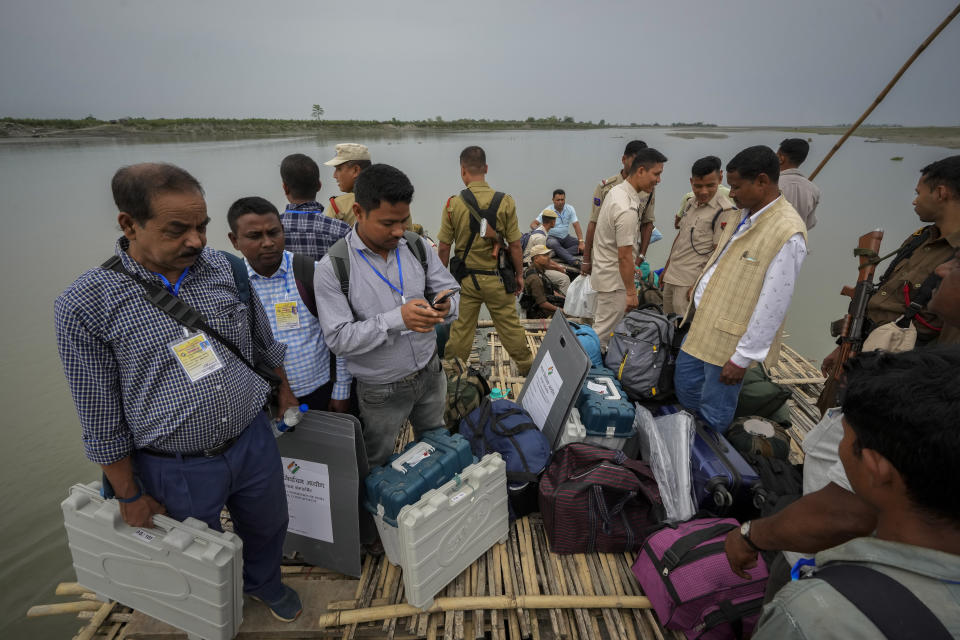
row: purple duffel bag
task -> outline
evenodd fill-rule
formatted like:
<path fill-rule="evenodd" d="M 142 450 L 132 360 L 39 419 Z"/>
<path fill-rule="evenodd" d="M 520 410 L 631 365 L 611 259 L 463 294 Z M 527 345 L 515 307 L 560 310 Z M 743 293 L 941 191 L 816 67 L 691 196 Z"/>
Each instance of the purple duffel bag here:
<path fill-rule="evenodd" d="M 762 557 L 758 557 L 758 566 L 748 571 L 752 580 L 744 580 L 732 572 L 724 551 L 724 541 L 728 532 L 740 525 L 735 519 L 699 519 L 663 528 L 648 537 L 639 552 L 633 571 L 645 594 L 650 600 L 661 623 L 667 628 L 681 631 L 688 639 L 723 640 L 742 637 L 752 632 L 761 613 L 768 572 Z"/>

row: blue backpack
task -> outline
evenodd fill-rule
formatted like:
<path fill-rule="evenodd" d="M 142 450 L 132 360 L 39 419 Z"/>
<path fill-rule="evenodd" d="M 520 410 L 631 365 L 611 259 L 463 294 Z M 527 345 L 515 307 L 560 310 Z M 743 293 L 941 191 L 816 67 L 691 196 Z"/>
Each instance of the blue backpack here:
<path fill-rule="evenodd" d="M 590 359 L 592 367 L 603 367 L 604 363 L 599 338 L 594 329 L 588 325 L 579 324 L 572 322 L 568 322 L 579 342 Z"/>
<path fill-rule="evenodd" d="M 485 396 L 479 407 L 470 412 L 460 424 L 459 433 L 469 441 L 473 454 L 479 458 L 491 452 L 498 452 L 505 461 L 511 518 L 521 517 L 537 509 L 537 497 L 539 477 L 551 460 L 551 447 L 549 442 L 524 409 L 514 402 L 504 399 L 492 400 Z"/>

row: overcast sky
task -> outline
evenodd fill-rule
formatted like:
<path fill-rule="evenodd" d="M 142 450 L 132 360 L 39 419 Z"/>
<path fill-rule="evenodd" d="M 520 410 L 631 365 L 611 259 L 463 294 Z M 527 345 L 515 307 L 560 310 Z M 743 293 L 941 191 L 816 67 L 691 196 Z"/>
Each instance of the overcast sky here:
<path fill-rule="evenodd" d="M 699 121 L 730 125 L 848 124 L 857 118 L 917 46 L 950 11 L 957 0 L 631 0 L 557 1 L 489 0 L 472 4 L 421 0 L 368 1 L 274 0 L 0 0 L 0 116 L 73 117 L 309 117 L 312 103 L 321 103 L 330 119 L 519 118 L 554 115 L 621 123 Z M 958 17 L 918 60 L 869 121 L 913 125 L 960 125 L 960 21 Z"/>

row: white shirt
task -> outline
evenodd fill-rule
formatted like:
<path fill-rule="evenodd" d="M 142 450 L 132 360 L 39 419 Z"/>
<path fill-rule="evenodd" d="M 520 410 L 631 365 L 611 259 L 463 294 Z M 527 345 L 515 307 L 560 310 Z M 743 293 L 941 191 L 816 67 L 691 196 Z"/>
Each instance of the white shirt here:
<path fill-rule="evenodd" d="M 802 233 L 797 233 L 790 237 L 771 262 L 766 272 L 763 285 L 746 330 L 730 359 L 737 367 L 746 368 L 753 361 L 764 361 L 787 312 L 799 271 L 807 252 Z M 744 209 L 742 221 L 716 261 L 708 268 L 699 282 L 694 294 L 694 305 L 698 306 L 705 290 L 720 260 L 729 249 L 776 200 L 754 213 Z"/>

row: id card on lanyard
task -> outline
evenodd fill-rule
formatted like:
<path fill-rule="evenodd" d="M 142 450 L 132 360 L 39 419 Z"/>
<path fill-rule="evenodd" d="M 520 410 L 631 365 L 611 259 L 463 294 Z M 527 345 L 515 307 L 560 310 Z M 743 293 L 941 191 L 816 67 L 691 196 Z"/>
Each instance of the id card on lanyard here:
<path fill-rule="evenodd" d="M 274 302 L 274 311 L 278 330 L 288 330 L 300 328 L 300 319 L 297 301 L 289 301 Z"/>
<path fill-rule="evenodd" d="M 212 344 L 204 332 L 191 332 L 184 328 L 184 339 L 171 341 L 168 345 L 176 360 L 188 377 L 194 383 L 223 368 L 223 364 L 215 352 Z M 189 267 L 181 273 L 175 284 L 171 284 L 163 274 L 157 274 L 167 289 L 173 295 L 178 295 L 182 284 L 189 271 Z"/>
<path fill-rule="evenodd" d="M 215 352 L 209 338 L 202 332 L 191 333 L 184 329 L 185 339 L 171 342 L 168 346 L 171 350 L 176 360 L 191 381 L 196 382 L 223 368 L 223 364 Z"/>

